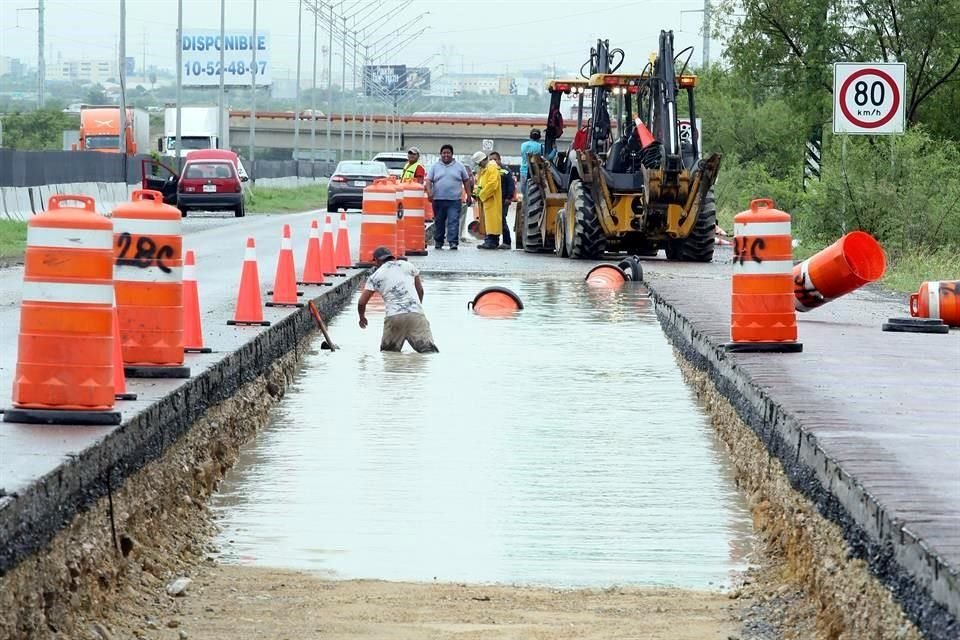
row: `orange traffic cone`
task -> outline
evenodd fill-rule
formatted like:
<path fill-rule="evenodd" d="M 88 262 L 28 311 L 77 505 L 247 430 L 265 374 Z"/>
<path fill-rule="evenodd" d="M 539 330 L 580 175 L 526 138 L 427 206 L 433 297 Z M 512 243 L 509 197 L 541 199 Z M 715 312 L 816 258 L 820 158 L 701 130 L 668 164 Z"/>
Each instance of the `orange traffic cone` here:
<path fill-rule="evenodd" d="M 340 215 L 335 248 L 335 262 L 337 268 L 348 268 L 352 266 L 347 220 L 345 212 L 341 212 Z"/>
<path fill-rule="evenodd" d="M 297 302 L 297 296 L 303 295 L 303 292 L 297 291 L 295 270 L 290 225 L 284 224 L 282 231 L 281 249 L 278 256 L 273 290 L 268 292 L 273 299 L 265 304 L 269 307 L 280 306 L 291 306 L 302 307 L 304 304 Z"/>
<path fill-rule="evenodd" d="M 117 311 L 116 302 L 114 301 L 112 320 L 113 345 L 112 349 L 113 379 L 114 392 L 116 400 L 137 400 L 137 394 L 133 393 L 128 393 L 126 389 L 126 377 L 122 355 L 121 338 L 119 330 L 119 316 Z"/>
<path fill-rule="evenodd" d="M 346 274 L 337 273 L 336 268 L 336 262 L 334 254 L 334 240 L 332 230 L 331 216 L 328 213 L 325 217 L 324 230 L 321 242 L 320 259 L 321 267 L 322 271 L 325 276 L 341 276 Z"/>
<path fill-rule="evenodd" d="M 325 281 L 322 268 L 320 261 L 320 242 L 318 224 L 317 220 L 312 220 L 311 224 L 305 262 L 304 263 L 302 280 L 297 284 L 308 285 L 330 285 L 331 283 Z"/>
<path fill-rule="evenodd" d="M 262 304 L 260 290 L 260 282 L 257 263 L 254 238 L 249 237 L 247 241 L 240 285 L 236 306 L 234 319 L 226 321 L 228 325 L 252 325 L 269 326 L 270 322 L 263 319 Z"/>
<path fill-rule="evenodd" d="M 203 340 L 202 321 L 200 315 L 199 298 L 195 270 L 195 255 L 193 250 L 187 250 L 182 273 L 183 291 L 183 303 L 184 317 L 183 321 L 184 339 L 184 351 L 192 353 L 211 353 L 212 349 L 203 346 Z"/>

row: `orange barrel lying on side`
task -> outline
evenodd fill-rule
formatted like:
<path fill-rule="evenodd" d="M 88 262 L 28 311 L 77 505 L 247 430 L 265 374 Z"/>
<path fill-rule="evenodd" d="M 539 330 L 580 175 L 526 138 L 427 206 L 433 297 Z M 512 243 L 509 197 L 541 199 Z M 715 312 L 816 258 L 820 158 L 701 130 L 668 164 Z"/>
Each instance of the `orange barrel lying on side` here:
<path fill-rule="evenodd" d="M 847 234 L 831 245 L 793 268 L 796 311 L 804 312 L 810 311 L 882 277 L 886 267 L 886 259 L 883 249 L 872 236 L 862 231 L 855 231 Z"/>
<path fill-rule="evenodd" d="M 626 274 L 618 268 L 609 264 L 602 264 L 591 269 L 588 273 L 585 278 L 586 283 L 590 286 L 602 288 L 614 288 L 624 284 L 626 281 Z"/>
<path fill-rule="evenodd" d="M 731 340 L 726 346 L 729 351 L 742 352 L 760 351 L 771 352 L 802 352 L 802 345 L 797 340 L 797 330 L 793 275 L 791 220 L 787 213 L 775 209 L 773 201 L 768 199 L 752 200 L 749 210 L 735 216 L 735 232 L 732 286 Z"/>
<path fill-rule="evenodd" d="M 953 281 L 930 281 L 922 283 L 918 293 L 910 295 L 910 312 L 913 317 L 940 319 L 943 323 L 952 327 L 960 327 L 960 280 Z"/>
<path fill-rule="evenodd" d="M 424 213 L 426 202 L 425 188 L 421 184 L 414 182 L 403 183 L 403 221 L 402 225 L 404 233 L 405 254 L 415 256 L 427 256 L 426 246 Z"/>
<path fill-rule="evenodd" d="M 120 423 L 120 413 L 114 410 L 115 398 L 113 360 L 113 222 L 96 213 L 94 200 L 88 196 L 56 195 L 49 198 L 47 211 L 29 218 L 28 224 L 17 358 L 12 397 L 13 407 L 4 412 L 3 421 L 51 424 L 85 424 L 112 425 Z M 82 207 L 64 206 L 70 201 L 82 203 Z"/>
<path fill-rule="evenodd" d="M 395 189 L 393 185 L 386 179 L 381 178 L 364 188 L 363 194 L 360 239 L 359 266 L 370 266 L 374 264 L 373 253 L 376 248 L 383 246 L 393 249 L 396 244 L 397 215 Z"/>
<path fill-rule="evenodd" d="M 184 366 L 182 260 L 182 216 L 177 208 L 164 204 L 162 193 L 151 190 L 135 190 L 130 201 L 117 206 L 112 213 L 114 225 L 115 269 L 114 276 L 125 374 L 129 377 L 172 378 L 188 378 L 191 370 Z"/>
<path fill-rule="evenodd" d="M 475 296 L 474 300 L 467 304 L 468 309 L 472 308 L 477 315 L 489 317 L 507 317 L 524 308 L 519 296 L 507 288 L 494 286 L 483 289 Z"/>

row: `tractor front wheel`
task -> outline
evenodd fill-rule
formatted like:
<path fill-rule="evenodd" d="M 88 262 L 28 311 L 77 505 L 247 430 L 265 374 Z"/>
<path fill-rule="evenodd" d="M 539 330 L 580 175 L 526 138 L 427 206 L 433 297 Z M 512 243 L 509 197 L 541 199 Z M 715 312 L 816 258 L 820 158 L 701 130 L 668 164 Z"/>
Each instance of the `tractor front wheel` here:
<path fill-rule="evenodd" d="M 573 208 L 574 225 L 572 230 L 573 240 L 569 257 L 583 259 L 596 259 L 601 257 L 606 249 L 606 240 L 592 196 L 588 188 L 578 179 L 571 182 L 568 193 L 567 206 Z"/>
<path fill-rule="evenodd" d="M 543 239 L 541 233 L 541 222 L 546 214 L 545 198 L 539 184 L 528 176 L 525 185 L 525 191 L 523 195 L 521 216 L 522 220 L 523 244 L 524 251 L 537 253 L 544 250 Z"/>
<path fill-rule="evenodd" d="M 672 260 L 694 262 L 711 262 L 713 257 L 715 242 L 715 233 L 717 216 L 714 192 L 711 188 L 702 198 L 697 219 L 690 233 L 686 238 L 669 241 L 666 249 L 667 259 Z"/>

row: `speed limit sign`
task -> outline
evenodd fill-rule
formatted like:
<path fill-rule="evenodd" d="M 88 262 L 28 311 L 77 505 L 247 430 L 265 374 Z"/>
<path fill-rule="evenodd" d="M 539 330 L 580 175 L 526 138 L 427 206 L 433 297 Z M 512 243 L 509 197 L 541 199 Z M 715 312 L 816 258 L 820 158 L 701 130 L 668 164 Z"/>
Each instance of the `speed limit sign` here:
<path fill-rule="evenodd" d="M 833 133 L 859 134 L 863 135 L 900 134 L 904 132 L 905 94 L 905 63 L 834 63 L 834 102 Z"/>

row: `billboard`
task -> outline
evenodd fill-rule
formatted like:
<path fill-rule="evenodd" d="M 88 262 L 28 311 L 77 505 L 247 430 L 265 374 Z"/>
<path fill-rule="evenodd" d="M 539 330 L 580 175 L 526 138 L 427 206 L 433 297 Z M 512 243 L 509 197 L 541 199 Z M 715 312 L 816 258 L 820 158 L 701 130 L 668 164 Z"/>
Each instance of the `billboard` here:
<path fill-rule="evenodd" d="M 406 86 L 407 90 L 415 90 L 428 91 L 430 88 L 431 77 L 429 68 L 419 67 L 408 67 L 406 70 Z"/>
<path fill-rule="evenodd" d="M 405 65 L 365 65 L 363 69 L 363 84 L 365 96 L 396 95 L 403 93 L 406 88 L 407 69 Z"/>
<path fill-rule="evenodd" d="M 184 86 L 218 86 L 220 81 L 220 51 L 222 45 L 224 57 L 224 84 L 229 85 L 249 86 L 255 75 L 257 86 L 268 86 L 272 84 L 269 42 L 269 33 L 258 30 L 256 36 L 246 31 L 226 31 L 222 44 L 219 30 L 185 30 L 180 42 L 182 58 L 182 81 Z M 256 49 L 256 69 L 253 65 L 254 46 Z"/>

